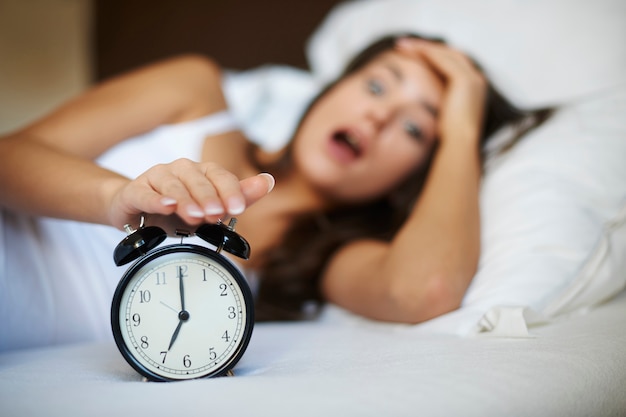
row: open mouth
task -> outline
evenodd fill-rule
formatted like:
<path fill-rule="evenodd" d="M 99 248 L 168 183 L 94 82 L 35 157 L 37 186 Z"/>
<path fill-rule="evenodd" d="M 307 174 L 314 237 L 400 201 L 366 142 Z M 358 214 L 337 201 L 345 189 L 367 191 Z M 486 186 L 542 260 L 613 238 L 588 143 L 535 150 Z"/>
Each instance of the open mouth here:
<path fill-rule="evenodd" d="M 337 131 L 333 136 L 333 141 L 340 146 L 346 151 L 350 152 L 353 157 L 359 157 L 362 153 L 362 149 L 358 140 L 353 134 L 347 131 Z"/>

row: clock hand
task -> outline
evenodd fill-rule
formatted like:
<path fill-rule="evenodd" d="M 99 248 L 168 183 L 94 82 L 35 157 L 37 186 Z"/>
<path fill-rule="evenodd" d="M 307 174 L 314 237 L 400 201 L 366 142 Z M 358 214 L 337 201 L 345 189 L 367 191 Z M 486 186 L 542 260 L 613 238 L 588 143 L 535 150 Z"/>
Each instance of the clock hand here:
<path fill-rule="evenodd" d="M 170 343 L 168 347 L 168 351 L 170 350 L 178 336 L 178 335 L 183 323 L 189 319 L 190 317 L 189 313 L 187 311 L 183 310 L 178 314 L 179 320 L 179 322 L 171 338 Z"/>
<path fill-rule="evenodd" d="M 162 301 L 160 301 L 160 305 L 161 304 L 171 310 L 177 313 L 177 314 L 180 312 Z"/>
<path fill-rule="evenodd" d="M 179 267 L 179 289 L 181 301 L 181 311 L 186 311 L 185 306 L 184 289 L 183 276 L 182 267 Z"/>
<path fill-rule="evenodd" d="M 183 271 L 182 267 L 179 267 L 179 289 L 181 301 L 181 310 L 178 315 L 179 319 L 179 322 L 171 338 L 170 343 L 168 347 L 168 351 L 170 350 L 178 336 L 178 335 L 183 323 L 189 319 L 190 315 L 185 309 L 184 286 L 183 275 Z"/>
<path fill-rule="evenodd" d="M 169 351 L 172 347 L 175 341 L 176 340 L 184 320 L 180 319 L 178 324 L 171 338 L 170 343 L 167 350 Z"/>

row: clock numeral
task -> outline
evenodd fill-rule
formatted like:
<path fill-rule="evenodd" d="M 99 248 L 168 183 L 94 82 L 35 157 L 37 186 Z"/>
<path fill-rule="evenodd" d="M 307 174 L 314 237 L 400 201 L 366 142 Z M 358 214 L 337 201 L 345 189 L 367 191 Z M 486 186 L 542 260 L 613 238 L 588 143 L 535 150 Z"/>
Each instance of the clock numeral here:
<path fill-rule="evenodd" d="M 168 352 L 166 351 L 162 351 L 159 353 L 163 356 L 162 363 L 163 364 L 165 364 L 165 362 L 167 355 Z"/>
<path fill-rule="evenodd" d="M 191 366 L 191 364 L 190 355 L 185 355 L 183 358 L 183 366 L 186 368 L 190 368 Z"/>
<path fill-rule="evenodd" d="M 211 360 L 215 360 L 217 357 L 217 355 L 214 349 L 216 348 L 212 347 L 209 350 L 209 359 Z"/>
<path fill-rule="evenodd" d="M 148 340 L 147 336 L 142 336 L 140 340 L 141 340 L 141 348 L 143 349 L 147 349 L 149 346 Z"/>
<path fill-rule="evenodd" d="M 225 283 L 221 283 L 219 287 L 221 291 L 220 296 L 227 296 L 227 285 Z"/>
<path fill-rule="evenodd" d="M 141 322 L 141 318 L 139 314 L 137 313 L 136 313 L 132 315 L 132 319 L 134 327 L 138 327 L 139 326 Z"/>
<path fill-rule="evenodd" d="M 227 342 L 231 341 L 230 340 L 230 337 L 228 333 L 228 331 L 225 331 L 223 335 L 222 334 L 222 339 L 226 341 Z"/>
<path fill-rule="evenodd" d="M 150 302 L 151 298 L 151 294 L 149 290 L 141 290 L 140 292 L 139 290 L 140 296 L 140 303 L 146 303 Z"/>
<path fill-rule="evenodd" d="M 233 319 L 236 318 L 236 314 L 235 310 L 236 310 L 234 306 L 231 306 L 228 308 L 229 312 L 228 317 L 229 319 Z"/>
<path fill-rule="evenodd" d="M 156 285 L 167 285 L 165 272 L 156 272 Z"/>
<path fill-rule="evenodd" d="M 203 271 L 203 282 L 206 282 L 207 280 L 206 273 L 206 269 L 201 270 Z"/>

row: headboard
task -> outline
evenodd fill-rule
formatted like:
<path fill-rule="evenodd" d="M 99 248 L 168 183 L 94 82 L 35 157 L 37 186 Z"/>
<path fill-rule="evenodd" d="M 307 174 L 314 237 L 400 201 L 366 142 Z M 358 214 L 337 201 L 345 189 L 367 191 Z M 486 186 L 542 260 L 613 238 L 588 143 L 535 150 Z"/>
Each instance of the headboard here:
<path fill-rule="evenodd" d="M 95 0 L 93 7 L 95 78 L 99 80 L 142 64 L 179 53 L 192 52 L 202 53 L 213 57 L 225 67 L 242 70 L 269 63 L 286 64 L 306 69 L 305 42 L 333 5 L 341 0 L 213 0 L 209 1 L 193 0 L 180 0 L 176 2 L 157 2 L 150 0 L 137 0 L 130 2 L 122 0 Z"/>

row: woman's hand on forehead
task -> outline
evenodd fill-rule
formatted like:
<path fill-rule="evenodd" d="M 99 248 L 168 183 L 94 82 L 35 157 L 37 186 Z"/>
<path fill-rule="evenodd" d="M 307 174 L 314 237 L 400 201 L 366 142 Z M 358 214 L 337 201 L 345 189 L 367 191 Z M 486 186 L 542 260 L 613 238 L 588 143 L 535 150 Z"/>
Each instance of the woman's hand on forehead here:
<path fill-rule="evenodd" d="M 467 55 L 456 49 L 441 43 L 408 37 L 404 37 L 397 40 L 395 50 L 408 57 L 422 60 L 444 79 L 446 87 L 444 98 L 440 111 L 439 130 L 440 140 L 447 140 L 461 136 L 469 136 L 473 139 L 478 140 L 482 129 L 482 123 L 486 98 L 487 84 L 483 75 Z"/>

